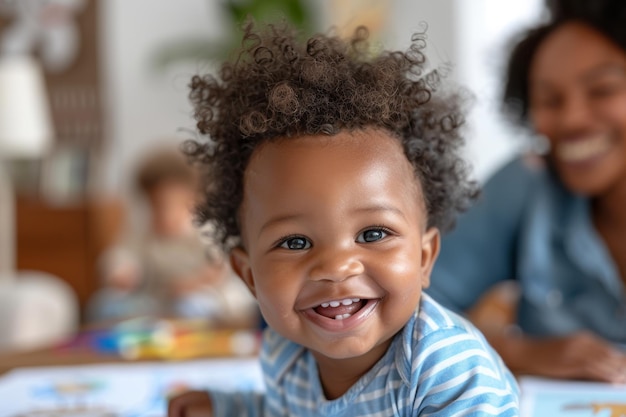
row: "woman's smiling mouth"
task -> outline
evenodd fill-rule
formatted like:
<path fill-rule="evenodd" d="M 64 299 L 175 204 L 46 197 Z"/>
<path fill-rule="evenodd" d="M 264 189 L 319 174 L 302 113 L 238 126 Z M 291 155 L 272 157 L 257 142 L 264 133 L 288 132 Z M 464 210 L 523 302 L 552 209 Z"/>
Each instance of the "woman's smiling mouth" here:
<path fill-rule="evenodd" d="M 555 147 L 554 154 L 562 161 L 568 163 L 582 163 L 604 155 L 610 151 L 612 146 L 612 141 L 610 136 L 606 135 L 595 135 L 583 139 L 573 140 L 567 140 L 559 142 Z"/>

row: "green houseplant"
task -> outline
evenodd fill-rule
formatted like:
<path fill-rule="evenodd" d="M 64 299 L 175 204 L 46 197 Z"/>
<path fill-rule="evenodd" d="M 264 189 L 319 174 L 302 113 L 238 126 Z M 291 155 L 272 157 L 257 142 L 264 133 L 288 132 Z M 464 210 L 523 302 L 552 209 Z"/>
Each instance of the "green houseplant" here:
<path fill-rule="evenodd" d="M 259 22 L 274 22 L 285 21 L 291 24 L 306 34 L 310 34 L 314 29 L 314 19 L 310 4 L 307 0 L 221 0 L 220 4 L 227 21 L 224 35 L 222 39 L 214 40 L 203 38 L 190 38 L 174 40 L 158 48 L 153 55 L 152 63 L 155 68 L 161 70 L 175 62 L 192 60 L 196 62 L 203 61 L 223 60 L 241 41 L 241 26 L 249 16 Z"/>

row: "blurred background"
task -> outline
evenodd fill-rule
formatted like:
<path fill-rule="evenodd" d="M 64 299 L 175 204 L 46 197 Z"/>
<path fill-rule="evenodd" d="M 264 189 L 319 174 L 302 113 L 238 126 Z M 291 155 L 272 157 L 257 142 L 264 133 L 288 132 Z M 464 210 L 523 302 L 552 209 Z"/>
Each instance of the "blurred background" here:
<path fill-rule="evenodd" d="M 145 207 L 133 196 L 131 180 L 136 164 L 146 150 L 164 143 L 174 144 L 193 136 L 194 125 L 187 97 L 187 84 L 194 73 L 211 71 L 239 39 L 239 21 L 249 13 L 262 20 L 284 17 L 308 31 L 325 31 L 332 27 L 340 33 L 348 33 L 359 24 L 370 26 L 374 41 L 393 49 L 407 47 L 413 33 L 427 30 L 429 55 L 432 67 L 452 65 L 451 77 L 474 92 L 475 101 L 468 125 L 468 146 L 465 152 L 480 182 L 520 148 L 519 133 L 506 124 L 498 109 L 502 59 L 514 34 L 541 19 L 541 0 L 519 0 L 504 2 L 497 0 L 25 0 L 0 0 L 0 203 L 0 289 L 6 288 L 0 307 L 0 334 L 10 335 L 9 327 L 23 332 L 21 346 L 30 346 L 83 325 L 86 305 L 99 286 L 98 263 L 103 252 L 114 243 L 125 226 L 145 219 Z M 18 284 L 30 281 L 45 295 L 26 299 L 24 324 L 18 324 Z M 48 335 L 38 327 L 38 317 L 47 317 Z M 44 305 L 55 295 L 66 308 Z M 56 334 L 51 316 L 60 314 Z M 54 285 L 41 284 L 49 278 Z"/>

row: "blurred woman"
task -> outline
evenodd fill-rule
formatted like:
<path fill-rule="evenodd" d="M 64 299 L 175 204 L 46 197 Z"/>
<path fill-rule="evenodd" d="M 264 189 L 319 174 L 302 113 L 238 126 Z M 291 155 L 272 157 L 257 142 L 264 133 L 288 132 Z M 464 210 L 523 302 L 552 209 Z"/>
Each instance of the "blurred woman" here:
<path fill-rule="evenodd" d="M 441 257 L 435 267 L 430 294 L 449 307 L 466 313 L 494 285 L 505 280 L 517 280 L 520 290 L 515 327 L 478 324 L 513 372 L 561 378 L 577 378 L 626 383 L 626 24 L 626 2 L 619 0 L 584 1 L 558 0 L 549 2 L 552 17 L 549 22 L 528 32 L 512 51 L 508 65 L 504 104 L 517 120 L 547 139 L 550 146 L 546 155 L 519 158 L 506 165 L 489 180 L 478 203 L 460 219 L 456 229 L 443 239 Z"/>

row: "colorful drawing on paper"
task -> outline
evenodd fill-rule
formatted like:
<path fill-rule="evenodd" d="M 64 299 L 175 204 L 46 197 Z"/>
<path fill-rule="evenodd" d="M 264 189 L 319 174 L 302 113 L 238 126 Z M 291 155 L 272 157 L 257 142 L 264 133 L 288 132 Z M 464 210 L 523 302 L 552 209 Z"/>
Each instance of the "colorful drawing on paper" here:
<path fill-rule="evenodd" d="M 213 389 L 247 391 L 263 391 L 263 385 L 260 367 L 255 359 L 214 359 L 208 360 L 174 363 L 155 363 L 100 365 L 22 369 L 15 371 L 0 379 L 0 417 L 114 417 L 165 416 L 167 399 L 173 395 L 188 389 Z"/>
<path fill-rule="evenodd" d="M 520 383 L 522 391 L 522 417 L 626 417 L 626 385 L 621 386 L 601 383 L 550 380 L 535 378 L 521 378 Z"/>
<path fill-rule="evenodd" d="M 575 404 L 565 405 L 562 409 L 570 411 L 577 410 L 582 410 L 591 411 L 593 415 L 606 414 L 612 417 L 626 417 L 626 401 L 617 400 L 621 402 L 593 402 L 586 404 Z"/>

